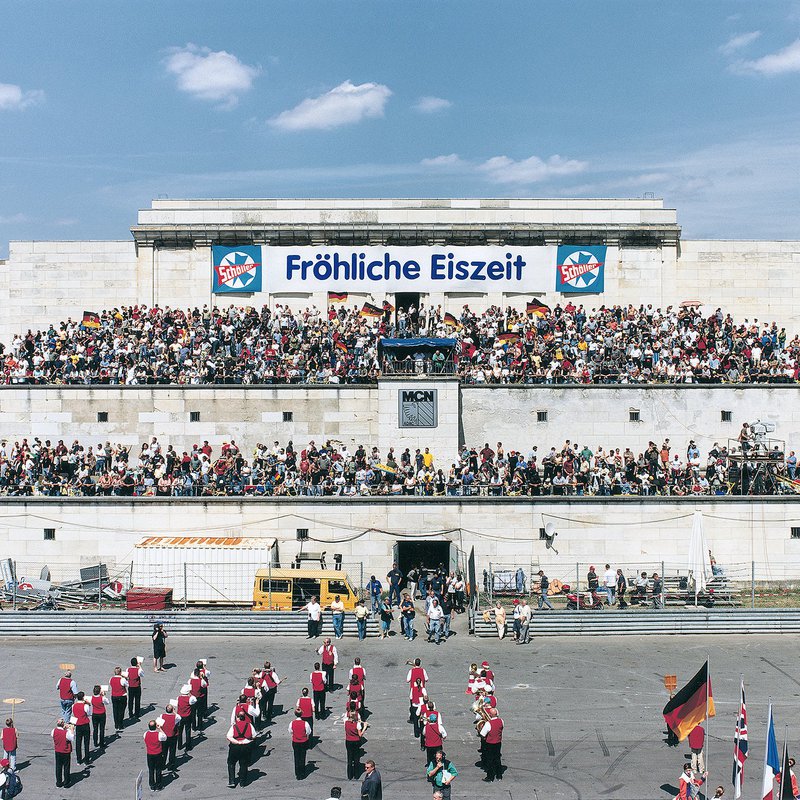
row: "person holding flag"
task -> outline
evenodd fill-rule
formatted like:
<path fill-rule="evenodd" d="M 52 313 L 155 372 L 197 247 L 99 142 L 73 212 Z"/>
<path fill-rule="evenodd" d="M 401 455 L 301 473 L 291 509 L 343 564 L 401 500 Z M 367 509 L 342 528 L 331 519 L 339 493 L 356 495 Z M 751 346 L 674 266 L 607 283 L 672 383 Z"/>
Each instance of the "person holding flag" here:
<path fill-rule="evenodd" d="M 742 678 L 741 685 L 741 701 L 735 729 L 734 746 L 733 776 L 734 800 L 741 798 L 744 778 L 744 763 L 748 754 L 748 738 L 744 683 Z"/>
<path fill-rule="evenodd" d="M 691 800 L 698 795 L 700 786 L 704 784 L 708 773 L 704 773 L 699 778 L 693 771 L 690 763 L 685 763 L 679 781 L 679 793 L 674 800 Z"/>

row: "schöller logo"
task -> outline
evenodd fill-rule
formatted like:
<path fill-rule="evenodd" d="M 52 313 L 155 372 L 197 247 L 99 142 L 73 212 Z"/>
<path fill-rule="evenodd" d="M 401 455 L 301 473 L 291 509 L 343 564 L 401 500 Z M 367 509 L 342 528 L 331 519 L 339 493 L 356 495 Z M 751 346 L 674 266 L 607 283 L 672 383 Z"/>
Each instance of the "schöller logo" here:
<path fill-rule="evenodd" d="M 438 424 L 437 416 L 438 390 L 399 390 L 398 395 L 399 417 L 399 428 L 435 428 Z"/>

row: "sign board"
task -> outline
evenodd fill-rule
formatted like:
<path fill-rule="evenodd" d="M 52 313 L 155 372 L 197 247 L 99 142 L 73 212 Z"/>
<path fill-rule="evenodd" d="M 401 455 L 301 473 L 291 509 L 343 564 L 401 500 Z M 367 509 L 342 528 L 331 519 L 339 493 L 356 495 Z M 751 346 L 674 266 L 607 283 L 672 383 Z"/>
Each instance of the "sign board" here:
<path fill-rule="evenodd" d="M 556 270 L 556 291 L 563 293 L 602 293 L 604 289 L 604 274 L 607 251 L 606 246 L 569 246 L 563 245 L 558 247 Z"/>
<path fill-rule="evenodd" d="M 399 421 L 398 428 L 436 428 L 438 424 L 438 389 L 400 389 L 398 393 Z"/>
<path fill-rule="evenodd" d="M 215 294 L 244 293 L 260 292 L 262 288 L 262 258 L 260 246 L 250 246 L 232 247 L 212 246 L 212 289 Z"/>

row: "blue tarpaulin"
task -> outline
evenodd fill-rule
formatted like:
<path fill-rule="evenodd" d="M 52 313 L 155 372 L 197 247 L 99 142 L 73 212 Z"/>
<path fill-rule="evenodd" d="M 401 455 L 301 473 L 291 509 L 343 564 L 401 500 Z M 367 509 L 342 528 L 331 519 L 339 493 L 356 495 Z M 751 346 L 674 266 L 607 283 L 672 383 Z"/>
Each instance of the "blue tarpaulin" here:
<path fill-rule="evenodd" d="M 415 337 L 417 338 L 410 338 L 399 339 L 391 338 L 384 338 L 380 340 L 379 345 L 384 349 L 409 352 L 430 351 L 455 348 L 457 343 L 455 338 Z"/>

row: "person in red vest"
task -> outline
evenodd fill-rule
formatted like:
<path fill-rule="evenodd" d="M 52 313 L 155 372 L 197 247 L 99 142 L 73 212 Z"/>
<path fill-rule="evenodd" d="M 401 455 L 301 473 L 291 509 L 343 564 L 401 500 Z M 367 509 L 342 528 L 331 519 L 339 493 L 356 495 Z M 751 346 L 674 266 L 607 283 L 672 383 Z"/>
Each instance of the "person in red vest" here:
<path fill-rule="evenodd" d="M 310 681 L 313 695 L 314 711 L 315 718 L 319 720 L 325 718 L 326 708 L 325 704 L 326 698 L 326 675 L 321 669 L 320 662 L 314 663 L 314 670 L 310 674 Z"/>
<path fill-rule="evenodd" d="M 72 743 L 74 739 L 73 731 L 62 718 L 57 721 L 56 726 L 51 733 L 54 745 L 55 757 L 55 769 L 56 787 L 69 788 L 71 781 L 71 763 Z"/>
<path fill-rule="evenodd" d="M 241 693 L 249 700 L 259 706 L 262 693 L 258 685 L 261 680 L 260 673 L 256 676 L 251 676 L 247 678 L 247 682 Z"/>
<path fill-rule="evenodd" d="M 125 710 L 127 703 L 127 688 L 128 684 L 127 679 L 122 676 L 122 667 L 115 667 L 114 674 L 109 681 L 109 685 L 111 692 L 111 701 L 115 730 L 118 734 L 123 728 Z"/>
<path fill-rule="evenodd" d="M 485 781 L 490 782 L 496 780 L 502 780 L 502 774 L 503 770 L 501 757 L 502 739 L 504 724 L 496 708 L 489 708 L 487 720 L 481 728 L 479 734 L 483 741 L 483 767 L 486 772 Z"/>
<path fill-rule="evenodd" d="M 267 724 L 271 724 L 273 715 L 274 703 L 278 687 L 281 682 L 281 680 L 269 661 L 265 661 L 264 668 L 261 674 L 262 680 L 262 692 L 263 702 L 262 715 L 263 721 Z"/>
<path fill-rule="evenodd" d="M 439 713 L 433 707 L 432 701 L 429 701 L 423 733 L 423 741 L 426 753 L 426 765 L 434 761 L 436 752 L 442 748 L 444 739 L 447 737 L 447 733 L 441 721 Z"/>
<path fill-rule="evenodd" d="M 259 710 L 253 699 L 242 693 L 239 697 L 232 711 L 230 721 L 232 726 L 236 721 L 240 712 L 245 713 L 247 719 L 255 725 L 259 717 Z"/>
<path fill-rule="evenodd" d="M 421 665 L 421 660 L 417 658 L 412 662 L 414 663 L 408 662 L 411 666 L 406 678 L 406 682 L 413 686 L 417 679 L 420 679 L 423 687 L 425 687 L 428 680 L 427 674 L 425 670 Z"/>
<path fill-rule="evenodd" d="M 105 748 L 106 707 L 109 705 L 109 701 L 102 689 L 101 685 L 95 685 L 93 689 L 93 694 L 90 700 L 92 709 L 92 725 L 93 745 L 97 748 Z"/>
<path fill-rule="evenodd" d="M 72 710 L 71 724 L 74 726 L 76 759 L 78 764 L 88 764 L 90 760 L 90 727 L 92 711 L 92 704 L 85 699 L 84 692 L 79 691 L 76 695 Z"/>
<path fill-rule="evenodd" d="M 679 779 L 679 793 L 675 800 L 691 800 L 698 795 L 699 789 L 705 782 L 707 774 L 703 774 L 701 777 L 696 776 L 691 767 L 691 763 L 685 763 L 682 774 Z"/>
<path fill-rule="evenodd" d="M 347 780 L 355 780 L 360 774 L 360 763 L 359 759 L 363 732 L 365 728 L 365 723 L 361 722 L 355 714 L 348 714 L 344 727 L 346 751 L 347 769 Z"/>
<path fill-rule="evenodd" d="M 63 721 L 68 724 L 72 713 L 72 705 L 74 701 L 74 697 L 78 690 L 75 681 L 73 680 L 71 671 L 67 671 L 57 683 L 57 690 L 59 693 Z"/>
<path fill-rule="evenodd" d="M 15 770 L 17 757 L 18 737 L 17 730 L 14 725 L 13 719 L 7 718 L 5 722 L 5 726 L 2 730 L 2 742 L 3 758 L 8 759 L 11 770 Z"/>
<path fill-rule="evenodd" d="M 365 692 L 366 672 L 363 666 L 362 666 L 360 657 L 355 657 L 353 666 L 350 671 L 350 679 L 351 687 L 354 682 L 354 679 L 356 679 L 360 692 L 362 705 L 365 706 Z"/>
<path fill-rule="evenodd" d="M 330 638 L 325 638 L 323 644 L 318 648 L 317 652 L 322 658 L 322 668 L 326 675 L 326 681 L 327 691 L 331 692 L 335 690 L 334 672 L 337 665 L 338 667 L 338 653 L 335 645 L 332 644 Z"/>
<path fill-rule="evenodd" d="M 307 722 L 300 718 L 300 709 L 295 709 L 295 718 L 291 722 L 288 729 L 291 735 L 292 744 L 294 755 L 294 764 L 295 776 L 297 780 L 301 780 L 305 778 L 306 764 L 306 754 L 311 730 Z"/>
<path fill-rule="evenodd" d="M 143 735 L 147 758 L 149 785 L 151 790 L 160 790 L 162 786 L 163 752 L 163 746 L 167 739 L 166 735 L 158 726 L 156 720 L 150 720 L 148 724 L 148 729 Z"/>
<path fill-rule="evenodd" d="M 192 746 L 191 740 L 192 722 L 197 700 L 191 693 L 191 688 L 189 684 L 184 684 L 177 699 L 177 706 L 176 711 L 180 718 L 180 724 L 178 730 L 178 747 L 184 747 L 185 752 L 191 750 Z"/>
<path fill-rule="evenodd" d="M 128 714 L 129 718 L 139 718 L 141 705 L 141 682 L 143 675 L 143 671 L 136 657 L 130 659 L 130 666 L 127 670 L 128 694 Z"/>
<path fill-rule="evenodd" d="M 234 788 L 236 784 L 236 766 L 239 766 L 238 782 L 241 787 L 246 786 L 251 756 L 252 743 L 255 737 L 255 731 L 245 712 L 240 710 L 228 731 L 226 737 L 229 744 L 229 748 L 227 760 L 229 788 Z"/>
<path fill-rule="evenodd" d="M 310 729 L 310 734 L 313 738 L 313 722 L 314 718 L 313 713 L 313 701 L 309 694 L 309 690 L 307 687 L 303 687 L 301 694 L 296 703 L 296 709 L 300 711 L 300 718 L 307 723 Z"/>
<path fill-rule="evenodd" d="M 411 687 L 409 697 L 410 701 L 409 710 L 409 722 L 414 724 L 414 737 L 420 739 L 422 730 L 420 718 L 422 713 L 422 709 L 426 707 L 428 699 L 427 691 L 422 683 L 422 679 L 418 678 Z"/>
<path fill-rule="evenodd" d="M 197 730 L 202 729 L 202 725 L 207 709 L 207 688 L 208 684 L 203 675 L 200 667 L 196 667 L 193 671 L 189 679 L 189 683 L 192 695 L 196 701 L 191 720 L 193 730 Z"/>
<path fill-rule="evenodd" d="M 163 760 L 165 768 L 175 774 L 177 771 L 177 760 L 176 762 L 178 739 L 178 731 L 181 720 L 180 715 L 176 711 L 172 704 L 168 704 L 165 709 L 165 712 L 157 718 L 156 723 L 158 727 L 166 736 L 166 741 L 164 745 L 165 756 Z"/>
<path fill-rule="evenodd" d="M 490 667 L 489 662 L 483 661 L 481 665 L 481 669 L 484 675 L 484 679 L 486 683 L 494 684 L 494 673 Z"/>

